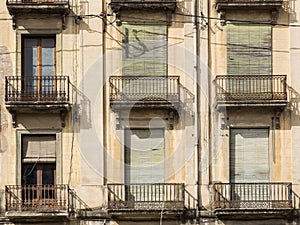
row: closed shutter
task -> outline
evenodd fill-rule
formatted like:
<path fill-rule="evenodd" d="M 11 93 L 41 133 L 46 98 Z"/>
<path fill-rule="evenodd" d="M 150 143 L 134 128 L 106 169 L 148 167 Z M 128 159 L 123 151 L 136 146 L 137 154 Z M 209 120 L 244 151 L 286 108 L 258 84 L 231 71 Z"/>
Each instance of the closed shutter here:
<path fill-rule="evenodd" d="M 134 129 L 132 130 L 126 130 L 126 144 L 125 151 L 126 173 L 126 183 L 155 183 L 164 182 L 164 129 Z"/>
<path fill-rule="evenodd" d="M 249 182 L 269 182 L 269 167 L 268 144 L 268 129 L 231 129 L 230 152 L 230 168 L 231 182 L 235 183 L 238 182 L 246 183 Z"/>
<path fill-rule="evenodd" d="M 55 161 L 56 153 L 56 136 L 54 135 L 22 135 L 22 161 L 25 162 L 53 162 Z"/>
<path fill-rule="evenodd" d="M 123 26 L 122 54 L 123 70 L 123 75 L 134 76 L 165 76 L 167 68 L 166 60 L 167 56 L 167 26 L 164 24 L 152 25 L 154 24 L 141 24 L 137 25 L 133 24 L 124 24 Z"/>
<path fill-rule="evenodd" d="M 228 75 L 271 75 L 272 71 L 271 63 L 272 57 L 272 47 L 271 24 L 255 24 L 233 23 L 228 23 L 227 34 L 227 71 Z"/>
<path fill-rule="evenodd" d="M 164 129 L 134 129 L 132 130 L 126 130 L 125 137 L 125 184 L 147 184 L 164 183 L 164 155 L 165 151 L 164 136 Z M 136 187 L 132 186 L 130 190 L 136 201 L 142 201 L 152 199 L 158 200 L 163 198 L 163 186 L 156 186 L 155 189 L 151 188 L 146 188 L 141 191 L 140 189 L 136 191 Z"/>
<path fill-rule="evenodd" d="M 159 76 L 165 77 L 167 74 L 167 28 L 166 24 L 138 24 L 140 25 L 132 24 L 124 24 L 123 28 L 122 55 L 123 68 L 122 72 L 124 76 L 134 76 L 134 79 L 127 80 L 123 83 L 122 92 L 123 96 L 125 94 L 127 99 L 139 100 L 148 99 L 166 98 L 167 84 L 166 79 L 156 77 Z"/>
<path fill-rule="evenodd" d="M 231 129 L 230 136 L 230 183 L 269 183 L 269 157 L 268 153 L 269 133 L 268 129 Z M 251 186 L 237 184 L 232 186 L 233 190 L 233 199 L 238 200 L 259 200 L 268 199 L 269 191 L 267 186 L 263 186 L 263 190 L 260 186 Z"/>

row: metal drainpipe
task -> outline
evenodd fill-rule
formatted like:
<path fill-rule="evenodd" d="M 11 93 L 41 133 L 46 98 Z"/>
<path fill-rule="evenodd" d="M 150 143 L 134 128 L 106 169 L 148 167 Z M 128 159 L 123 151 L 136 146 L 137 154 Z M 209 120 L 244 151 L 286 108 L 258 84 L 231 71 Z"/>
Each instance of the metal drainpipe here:
<path fill-rule="evenodd" d="M 211 21 L 212 20 L 208 19 L 208 23 L 207 27 L 208 31 L 208 69 L 209 69 L 208 74 L 208 91 L 209 109 L 208 107 L 209 113 L 208 117 L 209 119 L 209 131 L 208 129 L 209 135 L 209 139 L 208 144 L 209 144 L 208 148 L 209 166 L 209 184 L 211 184 L 212 180 L 212 149 L 211 149 L 213 145 L 211 144 L 213 143 L 212 136 L 212 121 L 213 117 L 212 116 L 211 105 L 213 101 L 212 102 L 211 91 L 211 81 L 212 75 L 210 72 L 211 67 L 212 69 L 211 48 L 211 32 L 210 34 Z M 210 0 L 207 0 L 208 14 L 208 18 L 212 17 L 211 16 L 211 11 L 210 13 L 211 5 Z"/>
<path fill-rule="evenodd" d="M 107 30 L 106 23 L 106 16 L 107 10 L 105 6 L 106 5 L 105 0 L 102 0 L 102 7 L 101 12 L 105 12 L 105 16 L 102 20 L 102 67 L 103 95 L 103 123 L 103 184 L 106 185 L 107 183 L 107 159 L 106 155 L 107 143 L 107 127 L 108 123 L 107 118 L 108 118 L 107 113 L 108 115 L 107 109 L 108 111 L 107 104 L 107 94 L 106 77 L 107 79 L 106 70 L 106 28 Z"/>
<path fill-rule="evenodd" d="M 196 102 L 195 113 L 195 132 L 196 140 L 197 162 L 197 197 L 198 201 L 197 208 L 197 223 L 201 222 L 200 221 L 200 212 L 202 203 L 201 196 L 201 174 L 200 170 L 201 152 L 201 131 L 200 122 L 199 122 L 201 117 L 200 108 L 201 93 L 200 86 L 200 67 L 199 69 L 200 61 L 200 41 L 199 16 L 199 0 L 194 0 L 194 28 L 195 32 L 194 39 L 194 76 L 196 76 L 195 91 L 196 99 L 195 97 Z"/>

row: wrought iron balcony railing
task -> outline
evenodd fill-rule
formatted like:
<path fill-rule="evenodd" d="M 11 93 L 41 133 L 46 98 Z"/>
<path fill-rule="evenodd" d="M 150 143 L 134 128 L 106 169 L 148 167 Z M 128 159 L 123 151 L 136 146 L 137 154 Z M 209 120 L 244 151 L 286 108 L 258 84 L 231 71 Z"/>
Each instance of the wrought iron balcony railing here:
<path fill-rule="evenodd" d="M 42 13 L 40 14 L 49 13 L 65 15 L 69 12 L 69 0 L 6 0 L 6 3 L 7 7 L 11 14 L 34 13 Z"/>
<path fill-rule="evenodd" d="M 292 183 L 215 183 L 213 186 L 213 195 L 214 199 L 213 203 L 213 207 L 215 210 L 236 209 L 256 209 L 260 210 L 277 209 L 292 209 Z"/>
<path fill-rule="evenodd" d="M 6 212 L 19 212 L 23 211 L 40 212 L 78 212 L 81 210 L 88 210 L 89 208 L 76 194 L 73 190 L 70 189 L 68 185 L 5 185 L 6 205 Z"/>
<path fill-rule="evenodd" d="M 122 9 L 146 9 L 163 10 L 167 10 L 174 11 L 176 8 L 177 0 L 111 0 L 111 1 L 110 5 L 113 11 L 119 11 Z"/>
<path fill-rule="evenodd" d="M 258 76 L 250 75 L 223 75 L 221 76 L 217 76 L 215 81 L 216 83 L 216 99 L 218 104 L 223 103 L 238 103 L 262 103 L 271 102 L 286 103 L 287 99 L 286 76 L 284 75 L 256 75 Z"/>
<path fill-rule="evenodd" d="M 7 4 L 22 4 L 26 5 L 27 4 L 68 4 L 69 2 L 69 0 L 7 0 Z"/>
<path fill-rule="evenodd" d="M 69 103 L 69 76 L 45 76 L 39 77 L 35 76 L 27 76 L 21 77 L 13 76 L 9 76 L 5 78 L 5 96 L 6 104 L 31 103 L 48 103 L 52 104 L 61 103 Z"/>
<path fill-rule="evenodd" d="M 128 104 L 153 103 L 151 104 L 168 103 L 179 104 L 180 100 L 180 89 L 179 76 L 171 76 L 167 77 L 161 76 L 151 76 L 147 77 L 129 76 L 110 76 L 110 98 L 111 104 L 117 105 Z"/>
<path fill-rule="evenodd" d="M 281 7 L 283 3 L 283 0 L 217 0 L 216 3 L 216 8 L 218 11 L 223 9 L 234 8 L 252 9 L 255 8 L 268 8 L 272 9 Z"/>
<path fill-rule="evenodd" d="M 108 210 L 162 210 L 179 211 L 184 209 L 185 195 L 185 189 L 183 184 L 165 183 L 160 184 L 132 184 L 128 185 L 122 184 L 108 184 Z"/>

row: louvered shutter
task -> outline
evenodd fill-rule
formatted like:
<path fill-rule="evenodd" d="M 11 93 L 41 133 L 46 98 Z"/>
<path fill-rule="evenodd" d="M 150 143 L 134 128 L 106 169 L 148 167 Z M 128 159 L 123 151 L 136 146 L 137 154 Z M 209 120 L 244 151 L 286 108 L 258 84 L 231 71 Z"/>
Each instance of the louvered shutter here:
<path fill-rule="evenodd" d="M 56 139 L 55 135 L 23 135 L 22 138 L 22 161 L 25 162 L 55 162 L 56 152 Z"/>
<path fill-rule="evenodd" d="M 134 129 L 132 130 L 126 130 L 125 138 L 126 142 L 125 153 L 125 184 L 147 184 L 164 183 L 164 155 L 165 151 L 164 136 L 164 129 Z M 158 200 L 163 198 L 163 191 L 162 186 L 155 186 L 156 190 L 144 188 L 142 193 L 140 189 L 136 191 L 133 185 L 130 190 L 136 201 L 140 201 L 154 199 Z"/>
<path fill-rule="evenodd" d="M 269 167 L 268 144 L 268 129 L 232 129 L 230 135 L 231 133 L 230 148 L 230 161 L 231 181 L 234 182 L 269 182 Z"/>
<path fill-rule="evenodd" d="M 128 165 L 126 173 L 127 177 L 127 183 L 156 183 L 164 181 L 164 129 L 135 129 L 133 130 L 126 130 L 126 146 L 125 153 L 126 161 Z"/>
<path fill-rule="evenodd" d="M 123 75 L 134 76 L 165 76 L 167 67 L 166 61 L 167 55 L 167 26 L 164 24 L 153 25 L 151 24 L 123 24 L 122 54 L 123 70 Z"/>
<path fill-rule="evenodd" d="M 123 68 L 122 72 L 124 76 L 133 76 L 134 79 L 123 81 L 122 93 L 129 101 L 132 97 L 135 100 L 166 98 L 167 83 L 165 79 L 154 77 L 160 76 L 165 77 L 167 74 L 167 28 L 166 24 L 124 24 L 123 28 L 122 55 Z"/>
<path fill-rule="evenodd" d="M 227 71 L 228 75 L 271 75 L 272 70 L 271 66 L 272 54 L 272 47 L 271 24 L 256 24 L 234 23 L 228 23 L 227 34 Z"/>
<path fill-rule="evenodd" d="M 269 161 L 268 148 L 269 139 L 268 137 L 269 133 L 268 129 L 231 129 L 230 136 L 230 183 L 260 183 L 269 182 Z M 242 188 L 238 185 L 233 187 L 234 189 L 234 194 L 235 198 L 242 200 L 249 200 L 258 199 L 258 196 L 255 196 L 255 191 L 247 188 Z M 268 198 L 268 190 L 266 189 L 263 191 L 264 195 L 258 192 L 260 198 L 264 199 Z"/>

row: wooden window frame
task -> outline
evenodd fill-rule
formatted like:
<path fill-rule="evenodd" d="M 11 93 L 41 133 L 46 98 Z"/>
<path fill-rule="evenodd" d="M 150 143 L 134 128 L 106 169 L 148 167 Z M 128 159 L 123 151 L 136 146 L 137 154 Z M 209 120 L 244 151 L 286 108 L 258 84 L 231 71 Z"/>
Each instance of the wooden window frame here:
<path fill-rule="evenodd" d="M 56 53 L 56 37 L 53 35 L 22 35 L 21 40 L 21 68 L 22 84 L 21 82 L 22 89 L 22 93 L 26 93 L 25 77 L 29 76 L 31 77 L 35 77 L 31 74 L 26 74 L 25 55 L 26 50 L 25 41 L 29 39 L 35 39 L 37 42 L 37 47 L 36 45 L 37 51 L 37 72 L 36 76 L 38 80 L 36 93 L 33 90 L 33 94 L 37 94 L 39 96 L 44 95 L 43 91 L 42 90 L 42 79 L 41 79 L 43 75 L 42 72 L 42 58 L 43 60 L 42 53 L 43 48 L 42 45 L 42 40 L 45 39 L 49 39 L 54 41 L 54 45 L 53 49 L 54 53 L 53 64 L 54 68 L 53 81 L 53 89 L 55 93 L 55 91 L 57 87 L 57 82 L 56 78 L 57 70 L 56 72 L 57 63 L 56 65 L 57 60 Z M 49 47 L 43 47 L 46 48 L 51 48 Z"/>

